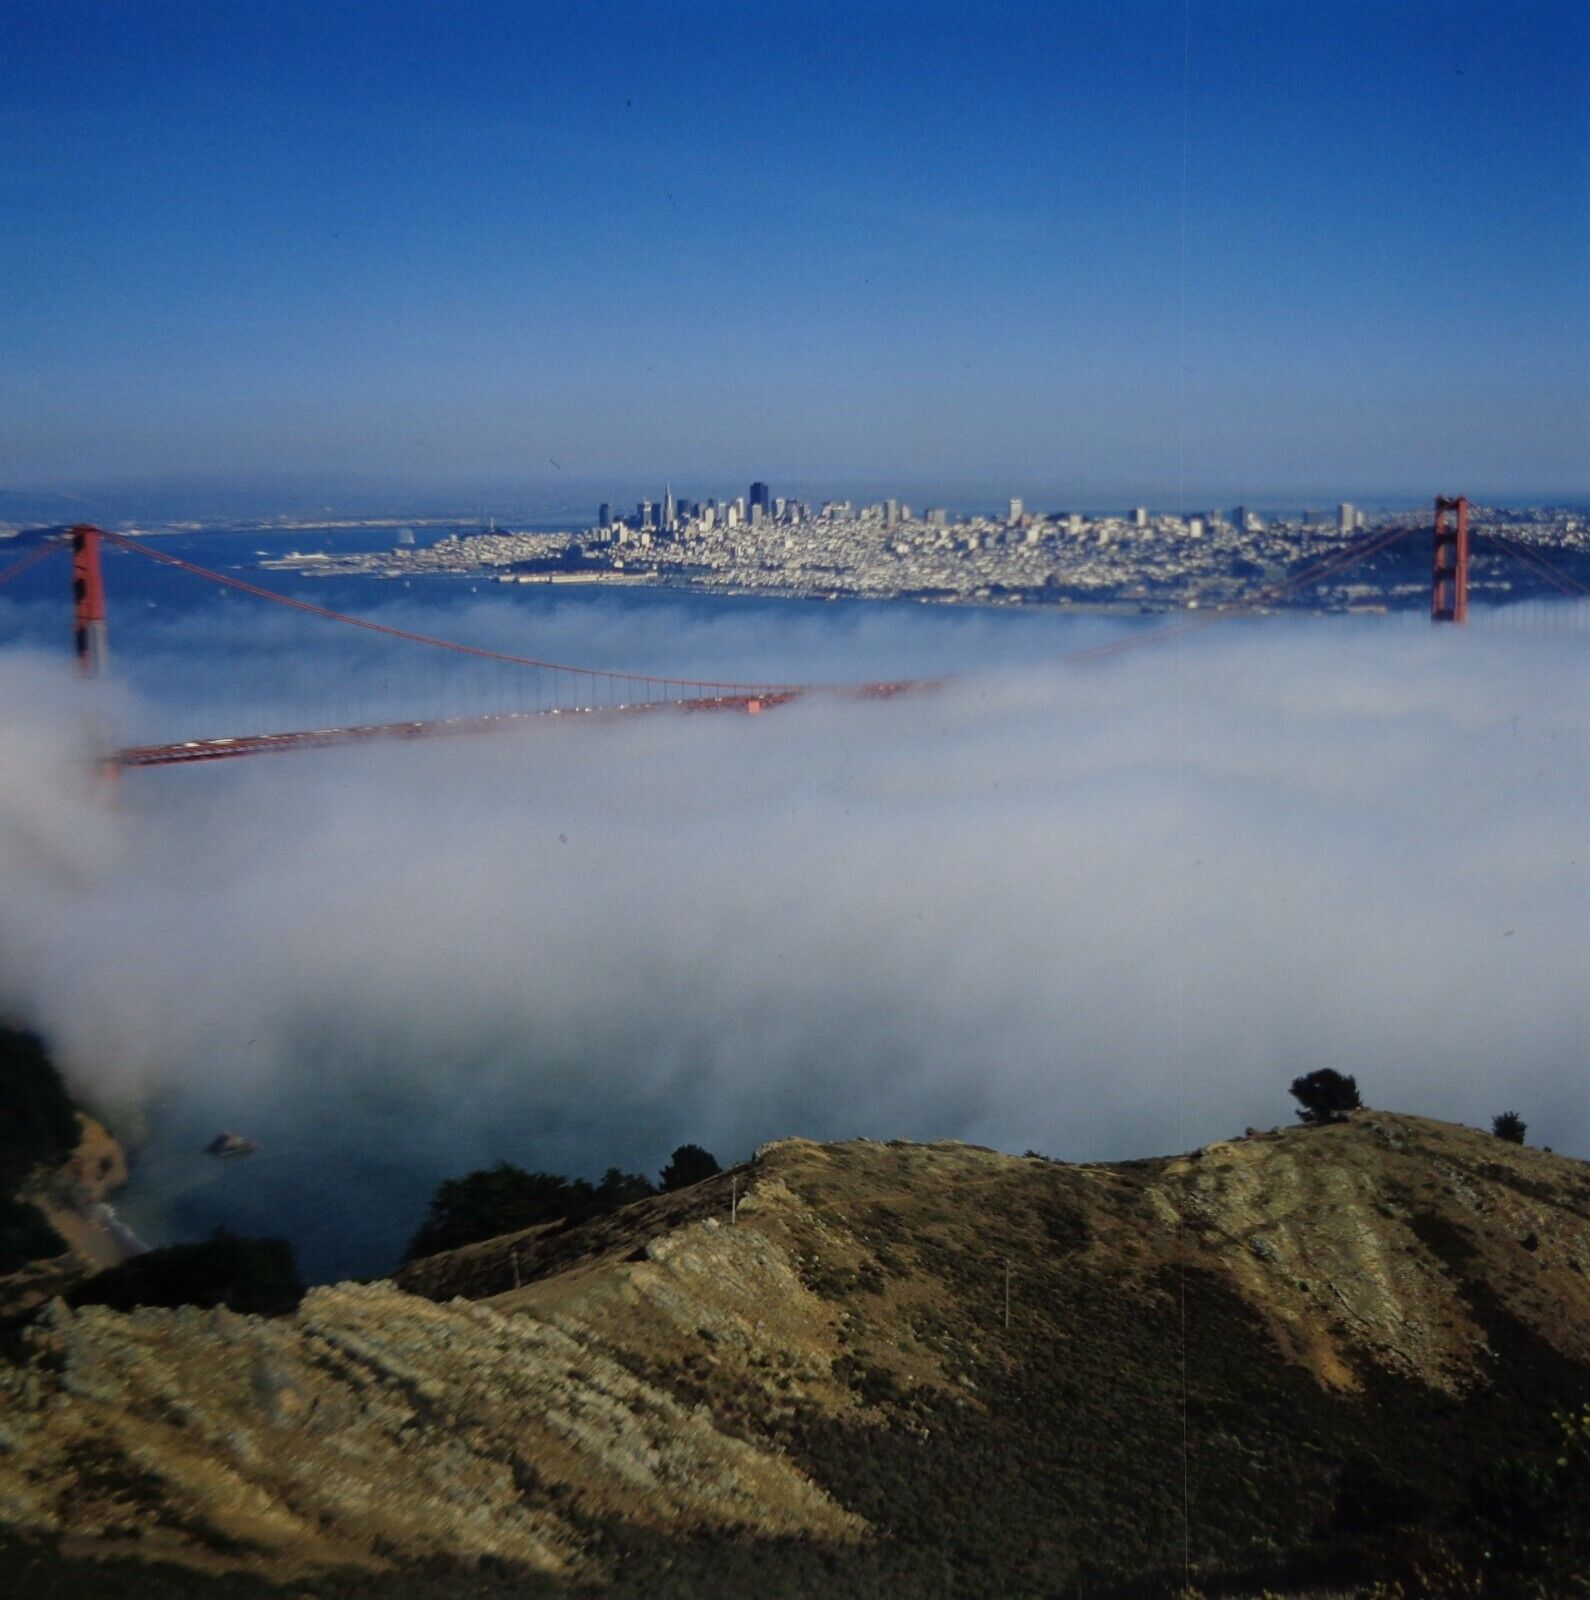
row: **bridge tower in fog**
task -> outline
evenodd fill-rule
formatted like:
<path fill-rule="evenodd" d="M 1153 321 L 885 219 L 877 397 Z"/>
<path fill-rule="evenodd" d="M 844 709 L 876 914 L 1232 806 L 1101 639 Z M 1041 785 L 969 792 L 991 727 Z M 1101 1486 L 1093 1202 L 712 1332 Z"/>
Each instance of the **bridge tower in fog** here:
<path fill-rule="evenodd" d="M 1454 498 L 1438 497 L 1435 502 L 1435 517 L 1433 533 L 1432 598 L 1431 616 L 1434 622 L 1464 623 L 1467 617 L 1469 552 L 1468 525 L 1468 502 L 1464 496 Z"/>
<path fill-rule="evenodd" d="M 101 557 L 102 530 L 92 525 L 76 525 L 69 530 L 72 552 L 72 585 L 74 604 L 74 643 L 78 672 L 85 677 L 100 677 L 108 663 L 108 639 Z"/>

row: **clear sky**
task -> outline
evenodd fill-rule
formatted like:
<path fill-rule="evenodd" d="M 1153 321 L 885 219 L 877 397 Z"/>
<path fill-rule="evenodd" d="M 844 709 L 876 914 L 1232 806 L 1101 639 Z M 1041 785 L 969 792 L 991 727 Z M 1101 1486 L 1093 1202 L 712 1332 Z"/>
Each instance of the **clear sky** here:
<path fill-rule="evenodd" d="M 703 494 L 759 477 L 818 490 L 864 482 L 1031 493 L 1076 503 L 1182 494 L 1581 495 L 1590 487 L 1590 9 L 1579 0 L 1046 0 L 1037 4 L 706 3 L 9 0 L 0 11 L 0 489 L 229 480 L 390 494 L 612 483 L 614 498 L 665 477 Z"/>

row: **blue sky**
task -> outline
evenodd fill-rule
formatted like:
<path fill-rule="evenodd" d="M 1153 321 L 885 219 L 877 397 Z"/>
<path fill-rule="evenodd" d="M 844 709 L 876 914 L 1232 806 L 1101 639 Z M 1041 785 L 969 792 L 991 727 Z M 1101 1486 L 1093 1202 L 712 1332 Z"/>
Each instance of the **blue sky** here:
<path fill-rule="evenodd" d="M 233 482 L 370 496 L 543 494 L 610 483 L 615 499 L 666 475 L 700 493 L 767 476 L 780 485 L 1021 492 L 1068 502 L 1187 496 L 1566 495 L 1590 490 L 1590 122 L 1584 111 L 1590 16 L 1583 4 L 1184 0 L 969 5 L 345 3 L 11 0 L 0 15 L 0 393 L 0 489 Z"/>

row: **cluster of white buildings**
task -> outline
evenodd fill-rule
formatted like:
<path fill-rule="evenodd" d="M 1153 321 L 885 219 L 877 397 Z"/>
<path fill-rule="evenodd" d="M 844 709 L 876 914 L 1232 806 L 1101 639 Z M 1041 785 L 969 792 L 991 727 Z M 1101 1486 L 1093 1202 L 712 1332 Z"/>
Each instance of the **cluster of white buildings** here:
<path fill-rule="evenodd" d="M 1022 499 L 1009 499 L 1004 515 L 953 515 L 942 506 L 917 510 L 893 497 L 865 505 L 835 499 L 813 507 L 798 500 L 766 497 L 765 485 L 754 485 L 751 496 L 729 501 L 641 503 L 634 516 L 615 521 L 607 508 L 586 536 L 583 554 L 615 573 L 654 572 L 659 578 L 733 590 L 958 599 L 1110 599 L 1190 603 L 1251 581 L 1257 570 L 1278 575 L 1298 555 L 1298 541 L 1348 537 L 1365 524 L 1362 514 L 1343 504 L 1335 520 L 1283 521 L 1271 526 L 1244 508 L 1184 517 L 1152 513 L 1144 506 L 1120 515 L 1028 511 Z"/>
<path fill-rule="evenodd" d="M 517 583 L 657 583 L 733 592 L 1016 603 L 1076 603 L 1160 610 L 1216 604 L 1263 588 L 1357 538 L 1367 526 L 1364 512 L 1344 502 L 1335 511 L 1267 520 L 1245 507 L 1174 516 L 1139 507 L 1117 514 L 1028 510 L 1022 499 L 1010 498 L 1002 515 L 955 515 L 940 506 L 917 510 L 893 497 L 869 504 L 834 499 L 816 505 L 772 494 L 763 482 L 742 497 L 689 502 L 671 491 L 618 517 L 604 505 L 594 526 L 579 532 L 535 533 L 490 530 L 371 555 L 297 557 L 274 564 L 316 572 L 362 572 L 390 577 L 475 573 Z M 1354 572 L 1333 581 L 1332 603 L 1363 606 L 1406 599 L 1429 583 L 1417 560 L 1395 584 Z M 1583 520 L 1564 513 L 1481 512 L 1474 515 L 1517 530 L 1531 542 L 1584 547 Z"/>

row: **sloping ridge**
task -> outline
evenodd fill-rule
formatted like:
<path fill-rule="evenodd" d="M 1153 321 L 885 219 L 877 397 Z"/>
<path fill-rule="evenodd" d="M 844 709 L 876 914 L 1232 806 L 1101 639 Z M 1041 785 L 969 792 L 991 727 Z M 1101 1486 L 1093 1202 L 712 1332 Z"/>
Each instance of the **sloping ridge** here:
<path fill-rule="evenodd" d="M 0 1524 L 73 1554 L 131 1554 L 288 1581 L 311 1569 L 381 1572 L 386 1595 L 417 1562 L 481 1576 L 484 1558 L 524 1582 L 641 1594 L 660 1563 L 692 1574 L 693 1592 L 730 1595 L 780 1575 L 792 1592 L 1093 1593 L 1178 1565 L 1187 1526 L 1198 1566 L 1229 1573 L 1307 1553 L 1340 1518 L 1345 1475 L 1365 1470 L 1415 1495 L 1435 1519 L 1457 1504 L 1473 1455 L 1539 1436 L 1554 1406 L 1590 1398 L 1590 1166 L 1426 1119 L 1364 1111 L 1335 1126 L 1258 1134 L 1178 1158 L 1073 1166 L 957 1145 L 780 1142 L 737 1171 L 578 1228 L 533 1230 L 413 1264 L 395 1282 L 312 1289 L 296 1315 L 269 1321 L 222 1312 L 49 1308 L 30 1332 L 23 1361 L 0 1369 Z"/>

